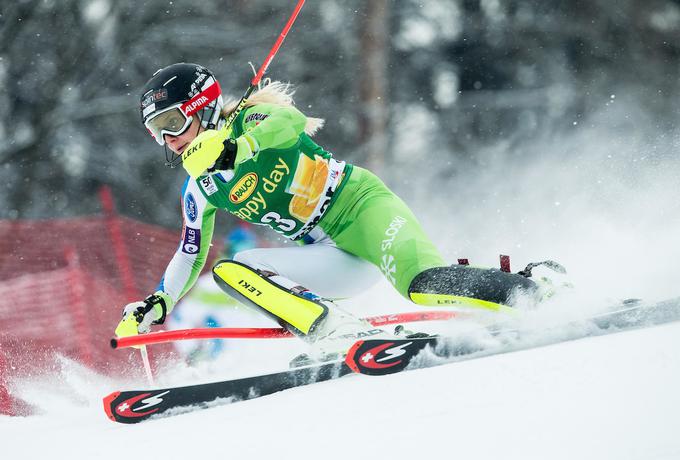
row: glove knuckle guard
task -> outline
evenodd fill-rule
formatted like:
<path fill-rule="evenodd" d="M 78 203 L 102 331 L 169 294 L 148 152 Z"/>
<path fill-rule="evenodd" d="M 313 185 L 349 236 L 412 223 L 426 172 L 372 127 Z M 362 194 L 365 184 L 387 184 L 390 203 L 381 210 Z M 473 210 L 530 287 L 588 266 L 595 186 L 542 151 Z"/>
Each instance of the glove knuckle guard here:
<path fill-rule="evenodd" d="M 224 150 L 224 142 L 228 135 L 228 130 L 206 130 L 198 135 L 189 145 L 182 154 L 182 162 L 183 166 L 187 172 L 192 178 L 196 178 L 202 175 L 207 169 L 213 165 Z"/>

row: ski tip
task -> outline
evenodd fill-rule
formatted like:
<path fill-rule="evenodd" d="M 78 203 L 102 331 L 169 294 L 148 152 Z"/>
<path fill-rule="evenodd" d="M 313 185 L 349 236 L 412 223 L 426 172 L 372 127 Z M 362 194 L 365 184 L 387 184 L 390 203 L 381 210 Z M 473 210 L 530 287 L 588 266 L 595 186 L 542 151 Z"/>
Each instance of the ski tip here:
<path fill-rule="evenodd" d="M 110 345 L 112 349 L 117 349 L 118 347 L 118 342 L 117 338 L 112 338 L 110 341 Z"/>
<path fill-rule="evenodd" d="M 428 336 L 424 337 L 414 337 L 406 339 L 369 339 L 356 342 L 350 349 L 345 359 L 346 364 L 354 372 L 366 375 L 378 376 L 396 373 L 405 370 L 419 353 L 428 346 L 436 347 L 439 338 L 435 336 Z"/>
<path fill-rule="evenodd" d="M 362 346 L 364 342 L 363 340 L 359 340 L 353 344 L 348 351 L 345 357 L 345 362 L 352 371 L 356 373 L 360 373 L 360 370 L 356 362 L 355 355 L 358 349 Z"/>
<path fill-rule="evenodd" d="M 117 421 L 113 413 L 112 409 L 113 405 L 113 401 L 118 398 L 121 393 L 120 391 L 116 391 L 103 398 L 104 410 L 109 419 L 115 422 Z"/>

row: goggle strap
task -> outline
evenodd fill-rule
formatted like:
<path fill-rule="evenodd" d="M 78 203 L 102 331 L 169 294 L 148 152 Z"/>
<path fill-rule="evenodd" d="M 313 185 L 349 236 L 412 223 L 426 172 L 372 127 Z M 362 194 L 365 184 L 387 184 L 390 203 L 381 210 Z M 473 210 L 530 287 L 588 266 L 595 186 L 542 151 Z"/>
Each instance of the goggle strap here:
<path fill-rule="evenodd" d="M 215 79 L 214 83 L 204 90 L 196 95 L 188 101 L 183 104 L 180 109 L 184 115 L 188 117 L 202 109 L 220 96 L 221 90 L 219 84 Z"/>

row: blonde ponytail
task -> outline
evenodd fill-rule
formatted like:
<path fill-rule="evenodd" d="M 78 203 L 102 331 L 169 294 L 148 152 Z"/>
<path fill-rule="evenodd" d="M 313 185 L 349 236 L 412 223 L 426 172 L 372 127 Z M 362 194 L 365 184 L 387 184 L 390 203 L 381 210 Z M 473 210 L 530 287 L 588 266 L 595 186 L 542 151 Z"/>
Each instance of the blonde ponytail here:
<path fill-rule="evenodd" d="M 294 106 L 293 97 L 295 90 L 292 84 L 278 81 L 267 81 L 264 85 L 257 90 L 251 95 L 246 104 L 246 108 L 254 106 L 258 104 L 272 104 L 286 107 Z M 317 131 L 323 127 L 325 120 L 318 118 L 307 117 L 307 122 L 305 128 L 305 133 L 312 137 Z M 237 106 L 240 100 L 231 98 L 227 100 L 224 105 L 222 112 L 225 119 Z"/>

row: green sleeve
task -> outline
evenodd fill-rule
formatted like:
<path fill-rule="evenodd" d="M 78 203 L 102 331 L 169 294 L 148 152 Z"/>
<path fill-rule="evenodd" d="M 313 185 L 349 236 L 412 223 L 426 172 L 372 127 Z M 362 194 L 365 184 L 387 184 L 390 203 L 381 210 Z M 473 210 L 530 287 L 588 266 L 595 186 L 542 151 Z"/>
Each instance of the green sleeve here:
<path fill-rule="evenodd" d="M 281 106 L 273 104 L 259 104 L 245 109 L 242 120 L 242 131 L 251 136 L 257 141 L 260 151 L 275 148 L 287 149 L 299 141 L 299 136 L 304 132 L 307 119 L 305 115 L 293 106 Z"/>

